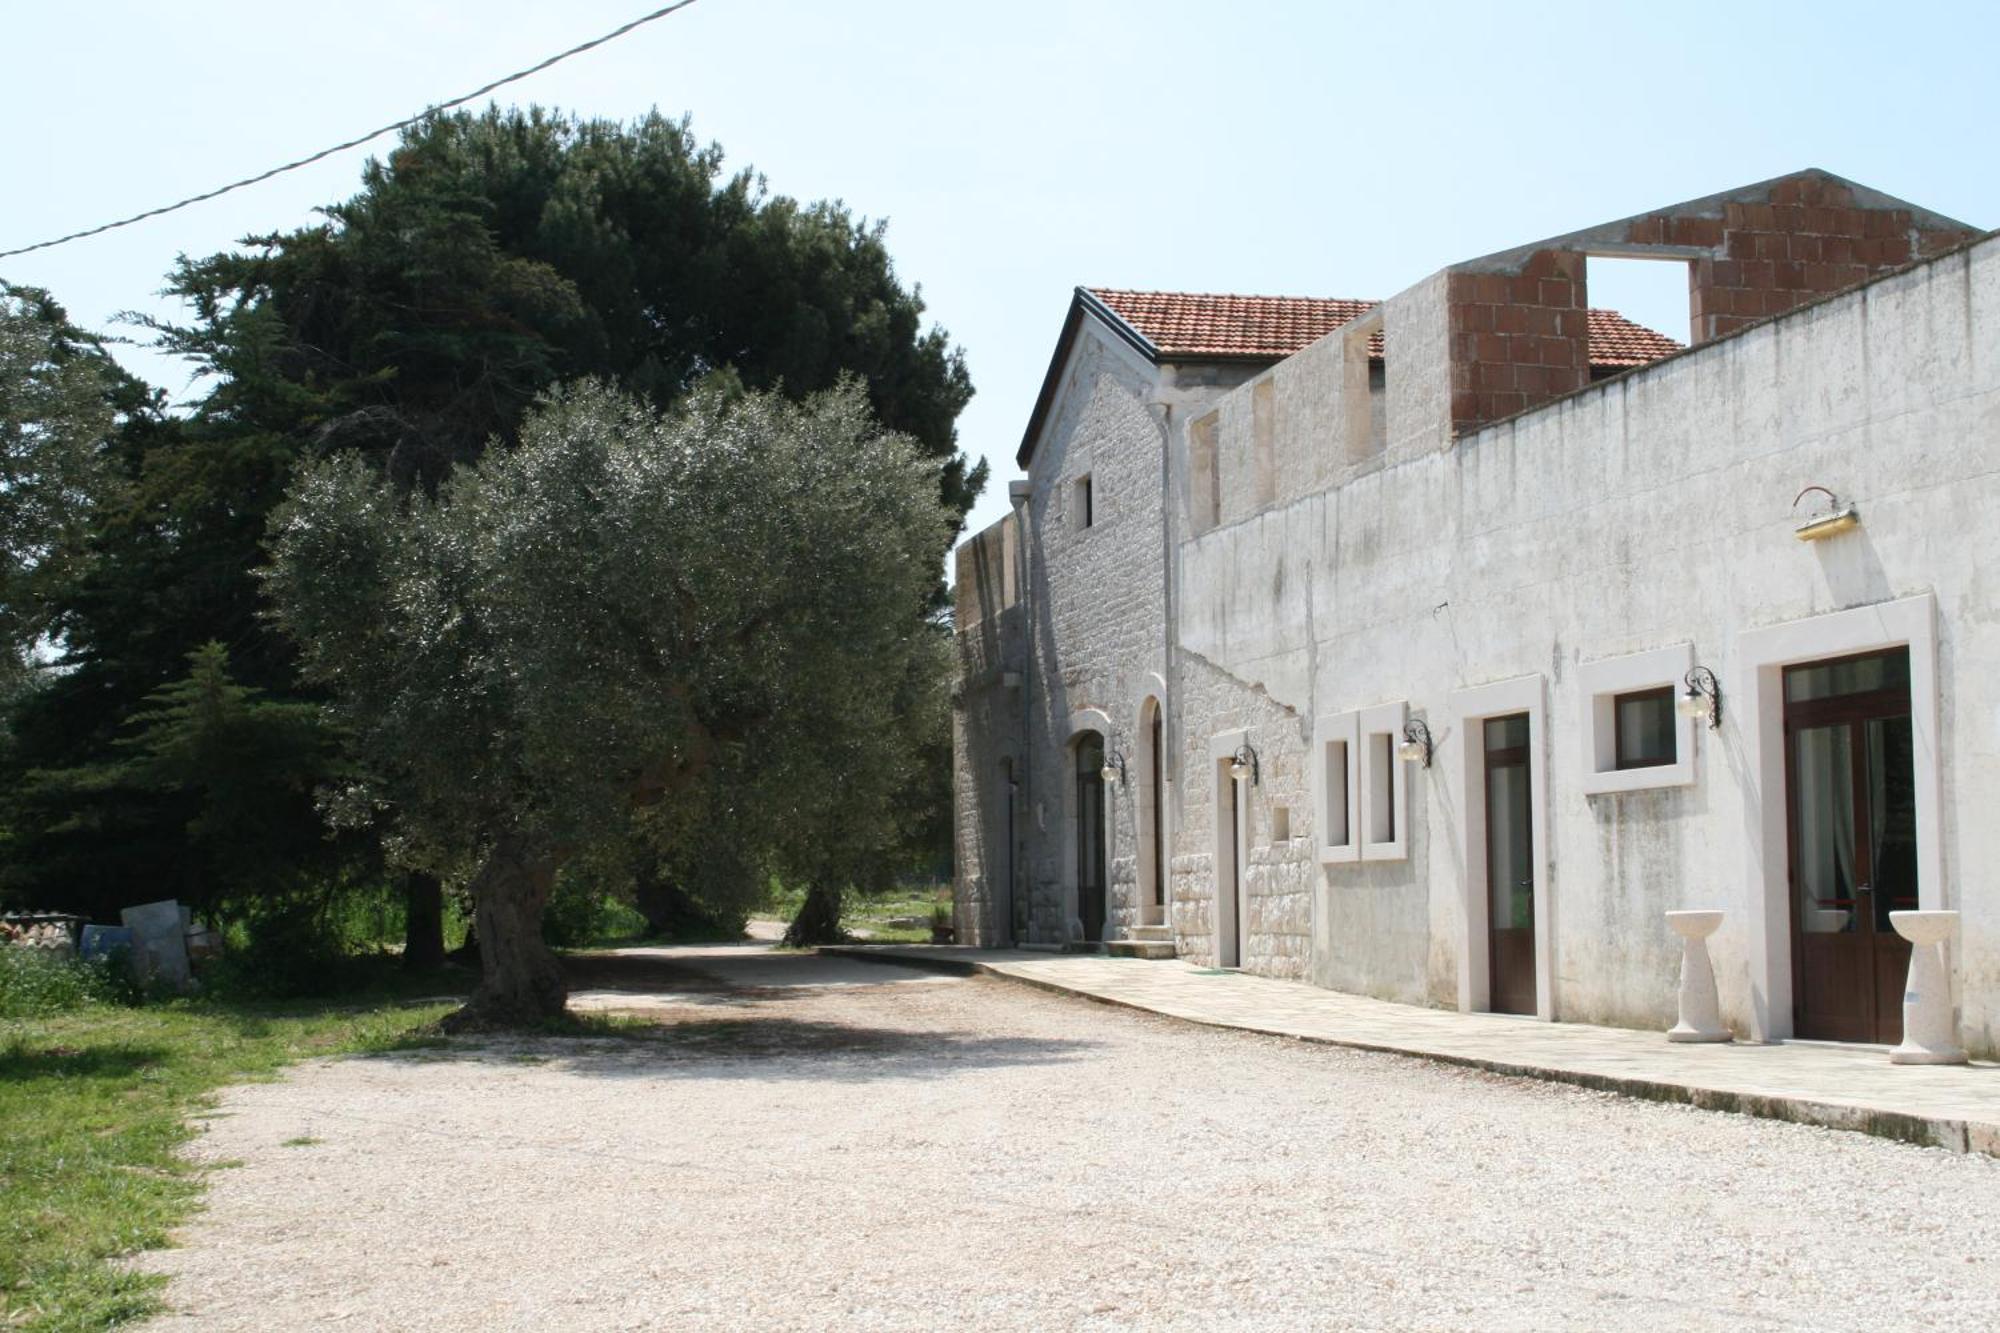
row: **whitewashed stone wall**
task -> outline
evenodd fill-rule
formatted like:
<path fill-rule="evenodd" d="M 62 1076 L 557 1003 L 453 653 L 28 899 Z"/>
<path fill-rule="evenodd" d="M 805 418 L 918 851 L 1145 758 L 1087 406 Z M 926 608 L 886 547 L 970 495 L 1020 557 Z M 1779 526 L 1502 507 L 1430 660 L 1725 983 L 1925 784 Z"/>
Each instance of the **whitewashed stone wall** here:
<path fill-rule="evenodd" d="M 1553 1012 L 1562 1019 L 1654 1026 L 1671 1022 L 1677 952 L 1660 914 L 1677 906 L 1721 906 L 1730 916 L 1713 943 L 1726 1016 L 1742 1030 L 1788 1024 L 1789 996 L 1759 996 L 1763 948 L 1749 924 L 1766 910 L 1751 864 L 1765 792 L 1751 763 L 1739 636 L 1778 623 L 1925 594 L 1936 599 L 1941 774 L 1939 900 L 1965 914 L 1960 969 L 1968 1037 L 1990 1053 L 2000 1037 L 2000 895 L 1984 868 L 2000 858 L 2000 823 L 1984 817 L 2000 768 L 2000 581 L 1986 552 L 2000 519 L 2000 242 L 1988 241 L 1449 443 L 1443 360 L 1407 350 L 1442 344 L 1437 278 L 1387 303 L 1389 445 L 1379 458 L 1304 465 L 1331 456 L 1326 422 L 1339 419 L 1336 335 L 1277 368 L 1276 498 L 1261 510 L 1225 508 L 1224 526 L 1176 546 L 1182 761 L 1190 765 L 1176 843 L 1176 922 L 1196 954 L 1212 931 L 1201 897 L 1212 894 L 1213 785 L 1202 737 L 1235 725 L 1253 728 L 1275 802 L 1288 768 L 1302 767 L 1313 716 L 1398 699 L 1428 719 L 1441 744 L 1436 767 L 1412 773 L 1412 857 L 1402 864 L 1309 866 L 1313 981 L 1403 999 L 1460 1003 L 1465 960 L 1463 736 L 1448 712 L 1453 691 L 1525 675 L 1544 682 L 1547 724 L 1534 757 L 1547 778 L 1549 831 L 1539 892 L 1554 929 Z M 1698 731 L 1692 786 L 1588 797 L 1579 785 L 1585 701 L 1575 679 L 1578 663 L 1683 642 L 1726 683 L 1723 729 Z M 1792 499 L 1805 484 L 1826 485 L 1860 506 L 1862 528 L 1825 544 L 1795 541 Z M 1222 400 L 1220 456 L 1240 460 L 1254 447 L 1252 389 Z M 1282 899 L 1288 860 L 1254 872 Z M 1293 833 L 1310 834 L 1312 811 L 1293 806 Z"/>

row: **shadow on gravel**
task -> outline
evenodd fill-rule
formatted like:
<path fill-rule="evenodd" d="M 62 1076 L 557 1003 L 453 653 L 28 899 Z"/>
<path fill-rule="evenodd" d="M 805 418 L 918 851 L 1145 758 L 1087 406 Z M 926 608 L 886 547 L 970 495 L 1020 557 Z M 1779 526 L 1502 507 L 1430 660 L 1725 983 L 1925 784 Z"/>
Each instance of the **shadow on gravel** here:
<path fill-rule="evenodd" d="M 737 954 L 674 957 L 647 953 L 591 953 L 567 955 L 562 962 L 572 992 L 603 991 L 642 994 L 677 994 L 724 992 L 746 1001 L 774 998 L 775 993 L 830 986 L 849 987 L 939 982 L 938 973 L 892 964 L 805 953 L 774 953 L 752 946 Z"/>
<path fill-rule="evenodd" d="M 793 1080 L 845 1082 L 949 1077 L 976 1069 L 1058 1063 L 1081 1057 L 1101 1045 L 1093 1041 L 907 1030 L 761 1015 L 734 1019 L 695 1017 L 601 1027 L 586 1024 L 574 1033 L 473 1043 L 452 1043 L 414 1053 L 394 1053 L 364 1057 L 373 1059 L 539 1065 L 586 1077 Z"/>

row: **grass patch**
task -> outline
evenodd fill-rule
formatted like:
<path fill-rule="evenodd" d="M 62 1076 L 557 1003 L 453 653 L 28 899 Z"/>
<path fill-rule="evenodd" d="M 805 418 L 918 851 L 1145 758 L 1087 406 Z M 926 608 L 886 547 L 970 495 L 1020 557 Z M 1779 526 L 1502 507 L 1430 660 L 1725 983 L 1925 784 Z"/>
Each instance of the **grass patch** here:
<path fill-rule="evenodd" d="M 303 1135 L 284 1140 L 281 1145 L 285 1147 L 307 1147 L 319 1144 L 324 1141 L 312 1135 Z"/>
<path fill-rule="evenodd" d="M 872 892 L 850 891 L 843 895 L 841 926 L 858 939 L 882 943 L 930 943 L 934 912 L 941 903 L 949 916 L 951 902 L 949 885 L 919 883 L 898 885 Z M 791 921 L 804 903 L 805 889 L 774 882 L 759 910 L 762 915 Z"/>
<path fill-rule="evenodd" d="M 113 1259 L 162 1245 L 198 1203 L 202 1174 L 177 1152 L 192 1134 L 188 1124 L 221 1085 L 270 1077 L 294 1059 L 423 1045 L 423 1030 L 452 1006 L 406 1003 L 404 990 L 327 1001 L 229 1005 L 210 1000 L 181 1000 L 135 1008 L 89 1001 L 64 1013 L 0 1020 L 0 1328 L 63 1330 L 106 1327 L 156 1310 L 158 1278 L 124 1271 Z M 436 978 L 420 978 L 433 996 L 441 986 Z"/>

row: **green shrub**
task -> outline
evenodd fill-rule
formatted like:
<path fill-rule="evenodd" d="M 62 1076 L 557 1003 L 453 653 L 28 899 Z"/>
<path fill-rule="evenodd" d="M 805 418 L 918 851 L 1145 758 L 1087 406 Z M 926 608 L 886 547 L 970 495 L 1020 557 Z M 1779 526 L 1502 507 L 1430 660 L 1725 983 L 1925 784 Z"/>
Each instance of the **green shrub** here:
<path fill-rule="evenodd" d="M 69 1011 L 90 1005 L 129 1002 L 136 997 L 122 958 L 85 961 L 55 951 L 14 946 L 0 946 L 0 1019 L 34 1018 Z"/>

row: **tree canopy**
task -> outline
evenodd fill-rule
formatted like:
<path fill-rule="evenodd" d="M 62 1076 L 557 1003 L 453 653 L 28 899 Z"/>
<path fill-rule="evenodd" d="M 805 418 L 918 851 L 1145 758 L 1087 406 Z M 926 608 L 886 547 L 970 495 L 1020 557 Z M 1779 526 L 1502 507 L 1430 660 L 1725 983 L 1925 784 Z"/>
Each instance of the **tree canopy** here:
<path fill-rule="evenodd" d="M 704 391 L 807 399 L 853 377 L 861 406 L 927 463 L 938 500 L 929 537 L 934 609 L 940 561 L 985 477 L 956 450 L 954 422 L 972 393 L 961 355 L 893 270 L 881 224 L 857 220 L 839 202 L 803 203 L 771 193 L 752 171 L 725 174 L 721 149 L 697 142 L 686 123 L 652 115 L 627 125 L 523 109 L 430 118 L 365 170 L 358 194 L 324 210 L 324 222 L 179 263 L 169 282 L 191 311 L 185 322 L 152 324 L 160 345 L 191 359 L 208 391 L 179 418 L 138 411 L 121 417 L 111 453 L 118 497 L 96 508 L 84 560 L 68 566 L 37 603 L 61 653 L 61 670 L 14 714 L 11 787 L 30 769 L 77 769 L 118 761 L 129 721 L 205 642 L 226 644 L 231 678 L 278 701 L 317 698 L 290 641 L 272 630 L 252 570 L 264 561 L 271 513 L 303 468 L 337 458 L 387 482 L 385 497 L 432 493 L 493 446 L 514 449 L 536 399 L 559 384 L 591 378 L 657 410 Z M 185 820 L 163 808 L 150 827 L 139 805 L 121 843 L 92 837 L 62 810 L 12 800 L 11 883 L 51 906 L 131 878 L 133 852 L 152 860 L 181 838 Z"/>
<path fill-rule="evenodd" d="M 45 291 L 0 285 L 0 641 L 6 656 L 0 663 L 0 699 L 26 688 L 36 648 L 53 628 L 55 602 L 82 560 L 92 520 L 116 488 L 117 476 L 110 454 L 120 392 L 131 388 L 98 341 L 75 328 Z"/>
<path fill-rule="evenodd" d="M 936 532 L 949 518 L 938 488 L 939 465 L 912 439 L 877 427 L 858 383 L 795 404 L 774 394 L 702 392 L 669 414 L 607 385 L 589 382 L 551 394 L 525 419 L 517 446 L 453 470 L 431 493 L 403 488 L 351 453 L 307 464 L 276 516 L 268 582 L 278 622 L 299 647 L 305 678 L 330 692 L 338 718 L 353 738 L 360 774 L 343 797 L 353 816 L 387 814 L 406 860 L 470 874 L 485 977 L 467 1012 L 482 1021 L 522 1021 L 562 1009 L 562 975 L 541 943 L 540 916 L 560 865 L 594 843 L 627 835 L 634 807 L 671 799 L 725 773 L 753 792 L 758 831 L 748 847 L 819 875 L 843 875 L 894 839 L 894 797 L 911 761 L 905 724 L 916 694 L 941 688 L 936 640 L 922 614 L 935 579 Z"/>

